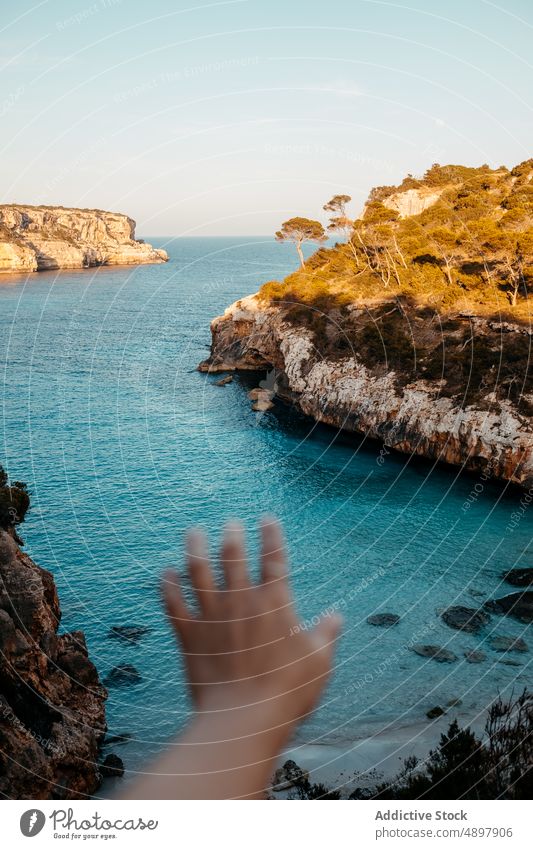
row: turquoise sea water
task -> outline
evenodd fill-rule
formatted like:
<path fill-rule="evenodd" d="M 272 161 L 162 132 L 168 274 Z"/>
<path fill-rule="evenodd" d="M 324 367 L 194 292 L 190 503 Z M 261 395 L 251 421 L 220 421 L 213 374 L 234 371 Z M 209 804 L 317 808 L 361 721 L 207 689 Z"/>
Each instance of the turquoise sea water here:
<path fill-rule="evenodd" d="M 215 541 L 223 520 L 234 515 L 245 520 L 254 552 L 253 532 L 258 514 L 269 510 L 284 520 L 291 551 L 295 593 L 304 619 L 331 607 L 342 611 L 346 621 L 335 672 L 320 709 L 299 732 L 299 741 L 341 741 L 356 738 L 372 725 L 421 719 L 429 707 L 460 697 L 465 715 L 480 711 L 500 691 L 531 684 L 528 655 L 513 655 L 519 666 L 502 664 L 503 656 L 487 649 L 488 661 L 477 666 L 466 664 L 461 653 L 494 634 L 526 635 L 521 624 L 494 616 L 481 638 L 452 631 L 439 621 L 437 609 L 453 604 L 477 605 L 485 598 L 511 591 L 500 579 L 501 572 L 516 565 L 532 565 L 531 520 L 527 510 L 514 529 L 509 526 L 521 494 L 491 483 L 476 487 L 476 478 L 381 451 L 380 446 L 309 422 L 282 405 L 261 416 L 252 412 L 245 392 L 261 378 L 250 374 L 221 389 L 194 368 L 207 354 L 210 320 L 235 299 L 256 290 L 263 281 L 284 276 L 295 264 L 292 252 L 268 239 L 212 239 L 151 240 L 170 251 L 169 264 L 0 278 L 0 340 L 3 363 L 2 460 L 13 477 L 28 481 L 34 506 L 21 530 L 31 556 L 55 574 L 63 611 L 62 629 L 84 629 L 92 657 L 103 677 L 118 663 L 132 663 L 142 675 L 142 683 L 110 690 L 108 713 L 110 733 L 133 733 L 134 739 L 119 751 L 132 772 L 185 721 L 189 707 L 179 657 L 160 609 L 157 575 L 170 563 L 179 563 L 183 531 L 194 522 L 205 525 Z M 440 644 L 454 651 L 461 660 L 449 665 L 424 660 L 406 648 L 416 642 Z M 147 625 L 153 629 L 134 647 L 107 638 L 110 627 L 123 624 Z M 365 617 L 381 610 L 401 614 L 401 624 L 389 630 L 368 626 Z"/>

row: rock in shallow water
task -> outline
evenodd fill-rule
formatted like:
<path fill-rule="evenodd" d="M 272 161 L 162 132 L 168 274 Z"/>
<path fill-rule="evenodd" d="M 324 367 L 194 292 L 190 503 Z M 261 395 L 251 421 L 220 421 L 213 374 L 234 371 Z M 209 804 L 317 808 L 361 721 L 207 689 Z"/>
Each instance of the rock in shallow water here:
<path fill-rule="evenodd" d="M 122 664 L 113 668 L 108 674 L 104 680 L 105 685 L 109 687 L 116 686 L 134 685 L 141 682 L 142 678 L 137 669 L 132 664 Z"/>
<path fill-rule="evenodd" d="M 253 401 L 262 400 L 272 400 L 275 394 L 274 390 L 260 387 L 256 387 L 248 392 L 248 398 Z"/>
<path fill-rule="evenodd" d="M 122 626 L 113 626 L 108 633 L 108 638 L 119 639 L 127 642 L 136 644 L 140 639 L 143 636 L 151 632 L 151 628 L 147 626 L 131 625 L 124 625 Z"/>
<path fill-rule="evenodd" d="M 475 650 L 468 650 L 464 652 L 465 659 L 466 657 L 467 662 L 472 663 L 480 663 L 486 661 L 486 655 L 483 651 Z"/>
<path fill-rule="evenodd" d="M 446 711 L 440 706 L 435 706 L 426 712 L 427 719 L 434 719 L 439 717 L 445 715 Z"/>
<path fill-rule="evenodd" d="M 442 619 L 449 627 L 471 633 L 478 633 L 490 620 L 490 616 L 484 610 L 470 608 L 463 606 L 453 606 L 445 610 L 441 615 Z"/>
<path fill-rule="evenodd" d="M 526 643 L 523 639 L 506 636 L 495 636 L 490 638 L 488 642 L 490 647 L 494 650 L 500 652 L 514 651 L 521 652 L 528 652 L 528 647 Z"/>
<path fill-rule="evenodd" d="M 392 613 L 380 613 L 369 616 L 366 620 L 368 624 L 376 626 L 389 627 L 397 624 L 400 620 L 400 616 L 396 614 Z"/>
<path fill-rule="evenodd" d="M 111 753 L 106 756 L 104 760 L 100 765 L 100 772 L 103 778 L 112 777 L 119 777 L 123 776 L 125 770 L 123 761 L 120 757 L 113 753 Z"/>
<path fill-rule="evenodd" d="M 258 399 L 252 406 L 252 410 L 256 412 L 265 412 L 273 408 L 274 404 L 270 400 L 262 399 Z"/>
<path fill-rule="evenodd" d="M 456 655 L 452 652 L 446 649 L 436 645 L 429 645 L 417 644 L 410 647 L 410 650 L 423 657 L 430 658 L 442 663 L 447 662 L 447 663 L 456 661 L 457 659 Z"/>
<path fill-rule="evenodd" d="M 524 623 L 529 623 L 533 622 L 533 591 L 525 591 L 511 594 L 500 598 L 487 601 L 484 605 L 486 609 L 498 614 L 507 615 L 511 616 Z"/>
<path fill-rule="evenodd" d="M 502 574 L 502 579 L 515 586 L 524 587 L 533 585 L 533 568 L 516 568 Z"/>

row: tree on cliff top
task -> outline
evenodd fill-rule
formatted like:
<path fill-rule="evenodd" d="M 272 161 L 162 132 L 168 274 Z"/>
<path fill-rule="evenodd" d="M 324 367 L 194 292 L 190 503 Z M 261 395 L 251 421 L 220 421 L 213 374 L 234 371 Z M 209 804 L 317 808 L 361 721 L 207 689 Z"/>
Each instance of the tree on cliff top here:
<path fill-rule="evenodd" d="M 335 195 L 323 207 L 324 211 L 332 212 L 336 216 L 346 217 L 346 205 L 353 199 L 348 195 Z"/>
<path fill-rule="evenodd" d="M 10 484 L 6 473 L 2 466 L 0 466 L 0 529 L 7 530 L 24 521 L 24 518 L 30 504 L 30 500 L 26 485 L 19 481 L 14 481 Z"/>
<path fill-rule="evenodd" d="M 334 195 L 323 207 L 324 210 L 332 213 L 328 227 L 328 231 L 333 232 L 342 232 L 348 243 L 353 227 L 354 222 L 349 217 L 346 212 L 346 206 L 351 200 L 351 196 L 347 195 Z"/>
<path fill-rule="evenodd" d="M 305 267 L 305 263 L 303 253 L 301 247 L 305 241 L 314 241 L 320 243 L 327 240 L 324 229 L 321 223 L 317 221 L 301 217 L 295 217 L 288 220 L 283 223 L 280 230 L 276 232 L 275 236 L 277 241 L 292 241 L 295 245 L 300 259 L 301 267 Z"/>

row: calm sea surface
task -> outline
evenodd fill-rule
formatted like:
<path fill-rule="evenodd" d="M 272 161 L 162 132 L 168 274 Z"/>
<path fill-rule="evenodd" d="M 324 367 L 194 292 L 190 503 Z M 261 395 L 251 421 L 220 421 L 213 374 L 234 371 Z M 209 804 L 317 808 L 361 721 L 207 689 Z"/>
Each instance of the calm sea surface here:
<path fill-rule="evenodd" d="M 353 739 L 375 724 L 420 719 L 431 706 L 460 698 L 465 715 L 482 709 L 499 690 L 531 684 L 528 655 L 512 655 L 516 667 L 485 646 L 489 660 L 476 666 L 465 663 L 462 651 L 479 647 L 492 634 L 525 635 L 521 624 L 494 616 L 482 638 L 453 631 L 439 621 L 437 610 L 451 604 L 477 605 L 485 598 L 511 591 L 500 579 L 501 572 L 516 565 L 533 565 L 528 510 L 513 530 L 508 527 L 521 495 L 490 483 L 474 491 L 477 479 L 380 451 L 380 445 L 340 435 L 280 407 L 264 415 L 252 412 L 245 392 L 261 378 L 250 375 L 222 388 L 194 368 L 207 354 L 210 321 L 235 299 L 256 290 L 264 280 L 279 279 L 296 266 L 291 250 L 267 239 L 152 239 L 169 251 L 172 260 L 166 265 L 39 274 L 26 277 L 0 277 L 0 341 L 3 370 L 2 460 L 12 476 L 28 481 L 34 506 L 21 530 L 31 557 L 55 574 L 63 611 L 62 629 L 84 629 L 92 657 L 103 678 L 118 663 L 134 664 L 143 678 L 137 685 L 110 689 L 108 712 L 110 733 L 131 733 L 133 740 L 117 749 L 133 771 L 185 721 L 190 707 L 177 651 L 159 605 L 158 576 L 166 565 L 180 562 L 183 531 L 194 522 L 206 526 L 214 541 L 225 518 L 242 516 L 249 531 L 251 551 L 256 518 L 262 510 L 277 513 L 285 522 L 292 558 L 294 587 L 304 619 L 333 606 L 345 616 L 345 633 L 338 652 L 336 672 L 320 708 L 299 733 L 299 741 L 339 741 Z M 445 645 L 461 658 L 452 665 L 423 660 L 406 647 L 417 642 Z M 145 625 L 153 629 L 135 647 L 107 638 L 111 626 L 125 624 Z M 382 610 L 401 614 L 401 624 L 388 630 L 366 625 L 366 616 Z"/>

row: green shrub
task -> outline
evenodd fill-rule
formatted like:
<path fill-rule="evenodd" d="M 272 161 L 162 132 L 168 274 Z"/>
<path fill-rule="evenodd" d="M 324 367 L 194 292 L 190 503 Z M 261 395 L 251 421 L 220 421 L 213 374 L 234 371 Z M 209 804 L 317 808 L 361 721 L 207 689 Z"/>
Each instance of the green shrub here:
<path fill-rule="evenodd" d="M 447 732 L 441 735 L 439 746 L 431 752 L 423 765 L 413 758 L 407 760 L 402 771 L 392 781 L 378 785 L 372 798 L 382 799 L 531 799 L 533 791 L 533 694 L 526 690 L 520 696 L 506 701 L 499 697 L 489 708 L 485 729 L 485 739 L 480 741 L 470 729 L 461 729 L 455 720 L 449 727 Z"/>

